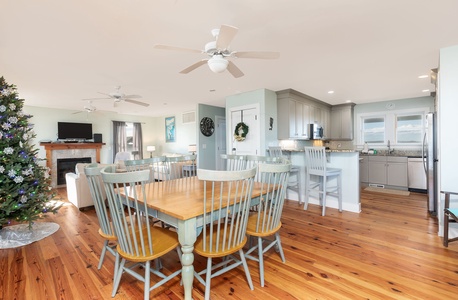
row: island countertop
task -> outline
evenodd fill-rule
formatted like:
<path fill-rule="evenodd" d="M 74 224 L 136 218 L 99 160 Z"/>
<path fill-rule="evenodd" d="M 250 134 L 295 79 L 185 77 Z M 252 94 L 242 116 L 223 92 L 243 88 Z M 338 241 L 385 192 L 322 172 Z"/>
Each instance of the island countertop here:
<path fill-rule="evenodd" d="M 348 153 L 359 152 L 361 151 L 350 149 L 326 149 L 325 151 L 328 153 Z M 304 152 L 304 149 L 296 148 L 282 148 L 282 151 L 289 152 Z"/>

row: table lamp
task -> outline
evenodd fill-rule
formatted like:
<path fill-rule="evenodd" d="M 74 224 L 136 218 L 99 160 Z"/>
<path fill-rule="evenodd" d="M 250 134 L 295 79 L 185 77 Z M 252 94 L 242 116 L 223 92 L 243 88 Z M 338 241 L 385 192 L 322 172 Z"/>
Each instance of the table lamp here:
<path fill-rule="evenodd" d="M 192 153 L 192 155 L 195 155 L 195 153 L 197 150 L 196 144 L 192 144 L 188 146 L 188 152 Z"/>
<path fill-rule="evenodd" d="M 156 151 L 155 150 L 155 146 L 147 146 L 147 151 L 150 152 L 150 158 L 152 158 L 152 152 Z"/>

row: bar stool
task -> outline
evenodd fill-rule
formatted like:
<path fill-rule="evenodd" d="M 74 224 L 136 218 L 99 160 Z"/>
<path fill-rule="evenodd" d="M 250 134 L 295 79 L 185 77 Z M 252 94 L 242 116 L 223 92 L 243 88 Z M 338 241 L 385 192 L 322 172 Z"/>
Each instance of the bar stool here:
<path fill-rule="evenodd" d="M 318 192 L 318 200 L 322 199 L 322 216 L 325 216 L 326 200 L 327 194 L 338 198 L 338 203 L 339 211 L 342 212 L 342 192 L 341 173 L 341 169 L 337 168 L 328 168 L 327 165 L 325 147 L 304 147 L 305 151 L 306 177 L 305 198 L 304 209 L 306 211 L 309 199 L 310 192 Z M 337 178 L 337 184 L 334 186 L 328 186 L 328 180 Z M 319 180 L 313 181 L 311 179 L 316 179 L 317 176 Z"/>
<path fill-rule="evenodd" d="M 444 233 L 443 244 L 446 248 L 447 247 L 449 242 L 457 241 L 458 237 L 457 237 L 450 239 L 448 238 L 449 234 L 449 223 L 454 223 L 458 222 L 458 208 L 451 208 L 449 207 L 450 203 L 450 195 L 458 195 L 458 193 L 452 192 L 442 191 L 443 192 L 440 192 L 445 194 L 444 213 Z"/>
<path fill-rule="evenodd" d="M 287 187 L 287 191 L 290 190 L 296 192 L 298 195 L 299 205 L 303 202 L 301 190 L 301 181 L 302 183 L 301 177 L 300 166 L 294 165 L 292 165 L 290 171 L 290 179 L 288 182 Z M 277 146 L 269 146 L 269 156 L 283 158 L 283 153 L 281 147 Z"/>

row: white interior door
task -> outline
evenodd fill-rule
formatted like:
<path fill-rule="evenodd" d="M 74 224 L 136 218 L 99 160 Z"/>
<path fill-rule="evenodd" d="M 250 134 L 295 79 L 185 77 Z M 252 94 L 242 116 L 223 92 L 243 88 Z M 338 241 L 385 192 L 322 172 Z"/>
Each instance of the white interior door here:
<path fill-rule="evenodd" d="M 252 107 L 234 108 L 231 109 L 231 122 L 230 133 L 227 134 L 230 134 L 232 142 L 231 145 L 230 153 L 233 153 L 241 155 L 258 155 L 260 152 L 260 128 L 259 107 L 253 105 Z M 245 140 L 243 141 L 237 141 L 233 138 L 235 127 L 239 122 L 244 122 L 249 128 L 249 130 Z"/>
<path fill-rule="evenodd" d="M 223 159 L 221 158 L 221 154 L 226 154 L 226 121 L 225 117 L 217 116 L 215 118 L 215 125 L 216 153 L 216 170 L 225 170 L 225 163 Z"/>

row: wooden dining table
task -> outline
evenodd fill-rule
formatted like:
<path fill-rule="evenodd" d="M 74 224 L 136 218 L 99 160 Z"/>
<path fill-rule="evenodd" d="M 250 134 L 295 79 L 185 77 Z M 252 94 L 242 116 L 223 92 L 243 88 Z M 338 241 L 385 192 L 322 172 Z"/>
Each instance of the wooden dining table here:
<path fill-rule="evenodd" d="M 184 289 L 184 299 L 188 300 L 192 299 L 192 286 L 194 275 L 194 269 L 193 265 L 194 259 L 193 251 L 195 242 L 203 227 L 203 223 L 204 181 L 197 178 L 196 176 L 182 178 L 152 183 L 147 184 L 145 188 L 147 205 L 147 214 L 177 228 L 178 237 L 182 251 L 182 282 Z M 253 186 L 252 199 L 251 206 L 258 205 L 261 192 L 260 183 L 255 182 Z M 206 212 L 211 210 L 209 205 Z"/>

